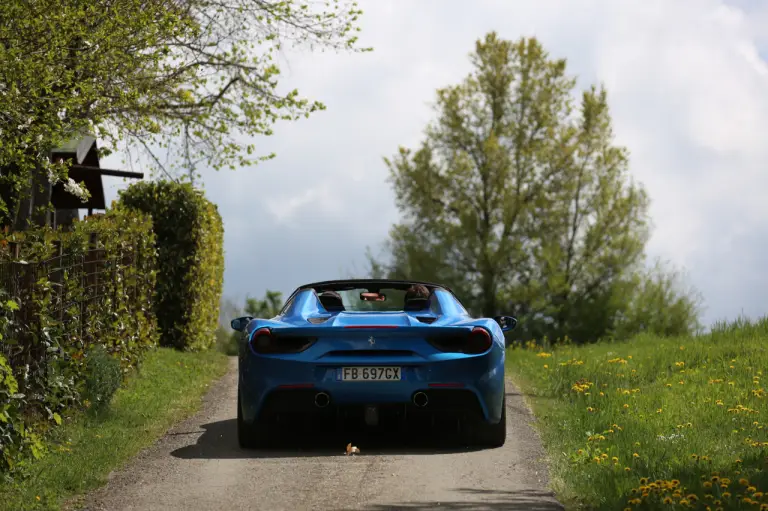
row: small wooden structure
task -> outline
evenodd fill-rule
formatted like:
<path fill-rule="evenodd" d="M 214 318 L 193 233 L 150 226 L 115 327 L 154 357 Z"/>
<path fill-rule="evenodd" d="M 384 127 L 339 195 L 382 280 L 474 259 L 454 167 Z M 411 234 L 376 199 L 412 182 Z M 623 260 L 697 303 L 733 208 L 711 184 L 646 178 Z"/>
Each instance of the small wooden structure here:
<path fill-rule="evenodd" d="M 90 216 L 94 210 L 106 210 L 106 206 L 102 176 L 110 176 L 140 179 L 144 177 L 144 173 L 101 168 L 99 158 L 96 138 L 89 134 L 83 134 L 72 139 L 62 147 L 55 149 L 51 152 L 51 161 L 58 161 L 62 160 L 71 162 L 68 173 L 69 177 L 78 183 L 83 183 L 90 194 L 90 198 L 85 202 L 65 189 L 65 183 L 60 182 L 53 186 L 50 192 L 50 201 L 54 208 L 54 213 L 50 223 L 55 227 L 70 225 L 74 219 L 79 218 L 79 209 L 87 209 Z"/>

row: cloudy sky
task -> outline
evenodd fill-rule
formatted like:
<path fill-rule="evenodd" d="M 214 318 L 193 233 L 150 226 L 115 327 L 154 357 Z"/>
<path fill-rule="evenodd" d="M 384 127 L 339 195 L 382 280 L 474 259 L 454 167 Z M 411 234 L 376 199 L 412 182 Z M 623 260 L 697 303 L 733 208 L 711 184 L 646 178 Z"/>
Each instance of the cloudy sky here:
<path fill-rule="evenodd" d="M 277 152 L 277 159 L 247 169 L 203 173 L 207 196 L 219 205 L 225 224 L 225 295 L 240 301 L 247 295 L 260 297 L 268 288 L 288 293 L 302 283 L 361 274 L 366 246 L 379 247 L 397 216 L 382 157 L 392 155 L 399 145 L 416 146 L 431 115 L 435 89 L 459 82 L 469 70 L 468 56 L 476 40 L 492 29 L 508 40 L 535 34 L 554 57 L 567 57 L 570 73 L 578 76 L 580 87 L 602 81 L 608 88 L 618 142 L 630 148 L 632 173 L 649 191 L 655 228 L 647 252 L 683 267 L 706 301 L 705 323 L 740 315 L 757 316 L 768 311 L 768 201 L 762 199 L 768 190 L 768 2 L 759 0 L 362 0 L 362 44 L 375 47 L 373 54 L 287 52 L 283 65 L 283 85 L 326 103 L 328 109 L 300 122 L 277 124 L 274 136 L 257 141 L 263 153 Z M 125 183 L 109 177 L 108 203 Z"/>

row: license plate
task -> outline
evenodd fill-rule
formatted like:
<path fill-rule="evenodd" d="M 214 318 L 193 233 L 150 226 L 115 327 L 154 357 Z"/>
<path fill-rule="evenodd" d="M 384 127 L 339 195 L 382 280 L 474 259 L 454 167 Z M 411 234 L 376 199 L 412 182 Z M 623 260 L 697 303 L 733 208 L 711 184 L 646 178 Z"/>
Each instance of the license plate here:
<path fill-rule="evenodd" d="M 385 367 L 345 367 L 337 369 L 337 380 L 342 381 L 402 381 L 402 367 L 397 367 L 387 366 Z"/>

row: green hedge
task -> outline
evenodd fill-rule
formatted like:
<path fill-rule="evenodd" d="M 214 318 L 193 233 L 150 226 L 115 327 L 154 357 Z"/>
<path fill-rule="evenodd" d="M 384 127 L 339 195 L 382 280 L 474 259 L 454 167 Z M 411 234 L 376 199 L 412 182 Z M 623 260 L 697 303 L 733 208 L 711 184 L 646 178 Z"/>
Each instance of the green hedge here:
<path fill-rule="evenodd" d="M 75 224 L 70 231 L 64 232 L 47 228 L 11 234 L 0 234 L 0 476 L 9 477 L 28 456 L 38 457 L 44 451 L 39 438 L 51 427 L 59 424 L 70 410 L 91 407 L 89 397 L 96 395 L 100 401 L 109 401 L 120 374 L 138 363 L 144 352 L 157 344 L 158 334 L 152 303 L 154 293 L 156 257 L 151 217 L 119 207 L 109 212 Z"/>
<path fill-rule="evenodd" d="M 157 243 L 159 276 L 155 309 L 161 333 L 161 344 L 179 349 L 198 350 L 208 349 L 214 345 L 223 283 L 224 262 L 223 243 L 223 223 L 217 207 L 205 198 L 201 191 L 194 189 L 191 185 L 165 181 L 135 183 L 120 193 L 120 202 L 128 207 L 135 208 L 152 215 Z"/>

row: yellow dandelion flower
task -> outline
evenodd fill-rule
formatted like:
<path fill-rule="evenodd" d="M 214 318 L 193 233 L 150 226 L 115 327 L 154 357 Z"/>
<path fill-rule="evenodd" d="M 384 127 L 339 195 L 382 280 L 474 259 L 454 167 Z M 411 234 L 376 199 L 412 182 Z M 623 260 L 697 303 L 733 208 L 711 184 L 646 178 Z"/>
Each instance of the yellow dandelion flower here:
<path fill-rule="evenodd" d="M 640 456 L 639 454 L 635 452 L 632 456 L 634 457 L 632 458 L 639 458 Z"/>

